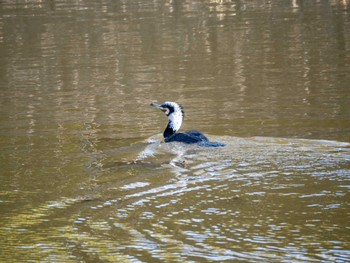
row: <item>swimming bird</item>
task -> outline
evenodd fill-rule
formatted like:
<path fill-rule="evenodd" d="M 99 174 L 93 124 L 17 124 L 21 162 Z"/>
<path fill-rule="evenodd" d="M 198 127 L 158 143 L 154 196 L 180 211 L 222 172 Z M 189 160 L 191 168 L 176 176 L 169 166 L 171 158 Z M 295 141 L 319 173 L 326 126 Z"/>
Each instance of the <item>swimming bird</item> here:
<path fill-rule="evenodd" d="M 179 104 L 175 102 L 165 102 L 159 105 L 159 104 L 152 103 L 149 105 L 161 110 L 167 115 L 168 119 L 168 123 L 166 128 L 163 134 L 165 142 L 181 142 L 189 144 L 199 143 L 201 146 L 212 147 L 225 146 L 225 144 L 218 142 L 210 142 L 206 136 L 197 130 L 193 130 L 185 132 L 178 132 L 181 126 L 182 122 L 184 118 L 184 111 L 183 107 Z"/>

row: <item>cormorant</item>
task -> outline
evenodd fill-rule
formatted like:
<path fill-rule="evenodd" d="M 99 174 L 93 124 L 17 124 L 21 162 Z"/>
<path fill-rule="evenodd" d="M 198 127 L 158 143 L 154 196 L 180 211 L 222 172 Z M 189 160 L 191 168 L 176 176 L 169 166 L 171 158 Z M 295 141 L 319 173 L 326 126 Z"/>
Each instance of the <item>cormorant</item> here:
<path fill-rule="evenodd" d="M 184 116 L 184 111 L 181 105 L 174 102 L 166 102 L 160 105 L 153 103 L 149 105 L 159 109 L 164 112 L 167 116 L 169 121 L 167 126 L 163 134 L 165 142 L 181 142 L 191 144 L 197 143 L 203 146 L 210 147 L 214 147 L 225 146 L 225 144 L 218 142 L 210 142 L 207 137 L 198 131 L 194 130 L 188 131 L 183 133 L 181 132 L 176 132 L 180 129 Z"/>

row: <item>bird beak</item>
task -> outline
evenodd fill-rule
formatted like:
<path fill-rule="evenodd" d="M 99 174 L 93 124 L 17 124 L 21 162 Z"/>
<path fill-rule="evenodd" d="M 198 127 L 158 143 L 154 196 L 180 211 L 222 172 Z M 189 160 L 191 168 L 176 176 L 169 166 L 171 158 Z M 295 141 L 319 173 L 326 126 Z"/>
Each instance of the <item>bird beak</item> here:
<path fill-rule="evenodd" d="M 161 105 L 153 103 L 152 103 L 149 105 L 159 109 L 164 112 L 168 109 L 167 108 L 163 108 Z"/>

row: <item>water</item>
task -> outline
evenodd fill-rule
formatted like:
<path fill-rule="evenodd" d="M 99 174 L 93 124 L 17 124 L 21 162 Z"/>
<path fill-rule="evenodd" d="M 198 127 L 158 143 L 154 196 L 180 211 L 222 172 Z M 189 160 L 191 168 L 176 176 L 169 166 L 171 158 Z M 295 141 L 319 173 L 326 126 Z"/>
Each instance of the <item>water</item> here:
<path fill-rule="evenodd" d="M 3 1 L 0 5 L 0 150 L 0 262 L 225 262 L 350 262 L 349 198 L 350 160 L 350 26 L 348 1 L 164 1 L 102 1 L 98 3 L 91 1 Z M 148 105 L 152 102 L 170 101 L 182 103 L 186 113 L 183 129 L 197 129 L 205 133 L 211 140 L 226 143 L 224 148 L 210 148 L 162 143 L 161 134 L 166 124 L 166 117 Z"/>

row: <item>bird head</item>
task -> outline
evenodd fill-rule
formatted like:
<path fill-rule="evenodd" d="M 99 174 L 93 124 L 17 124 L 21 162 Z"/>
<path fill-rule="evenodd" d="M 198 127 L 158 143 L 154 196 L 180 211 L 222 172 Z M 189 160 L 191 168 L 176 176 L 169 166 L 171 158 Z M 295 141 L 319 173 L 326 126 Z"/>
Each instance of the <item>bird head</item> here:
<path fill-rule="evenodd" d="M 179 104 L 174 102 L 165 102 L 162 104 L 158 104 L 152 103 L 149 105 L 159 109 L 165 113 L 167 115 L 169 122 L 168 126 L 174 130 L 174 132 L 178 131 L 180 129 L 184 115 L 183 107 Z"/>

